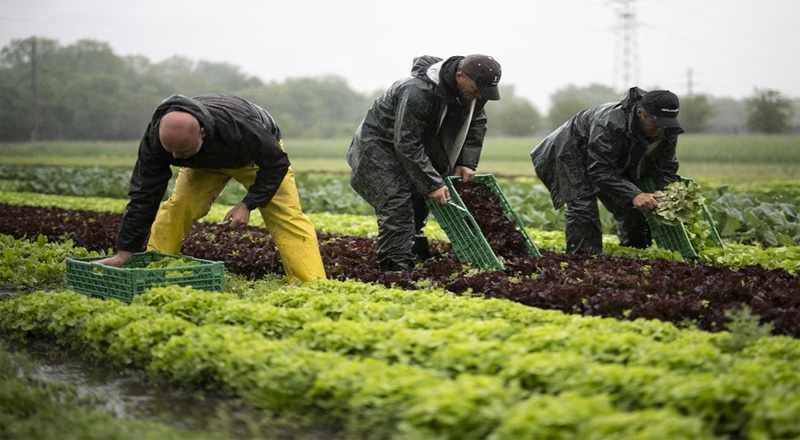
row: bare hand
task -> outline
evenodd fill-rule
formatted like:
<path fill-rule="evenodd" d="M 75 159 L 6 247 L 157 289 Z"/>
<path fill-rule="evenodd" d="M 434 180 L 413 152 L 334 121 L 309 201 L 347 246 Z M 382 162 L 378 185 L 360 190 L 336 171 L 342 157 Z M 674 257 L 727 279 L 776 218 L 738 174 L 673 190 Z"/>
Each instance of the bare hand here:
<path fill-rule="evenodd" d="M 432 199 L 437 203 L 441 205 L 446 205 L 450 200 L 449 188 L 445 185 L 435 190 L 430 192 L 427 196 Z"/>
<path fill-rule="evenodd" d="M 462 166 L 457 166 L 454 171 L 454 175 L 461 176 L 462 181 L 466 183 L 471 182 L 474 178 L 476 171 L 468 167 Z"/>
<path fill-rule="evenodd" d="M 659 204 L 658 199 L 664 196 L 660 194 L 646 193 L 641 193 L 634 197 L 633 202 L 633 208 L 644 212 L 649 211 L 658 208 Z"/>
<path fill-rule="evenodd" d="M 248 224 L 250 216 L 250 211 L 244 203 L 239 203 L 226 214 L 222 222 L 226 224 L 231 228 L 237 228 Z"/>
<path fill-rule="evenodd" d="M 131 259 L 133 254 L 127 251 L 119 251 L 117 254 L 111 257 L 95 261 L 93 262 L 95 263 L 118 268 L 123 266 L 125 264 Z"/>

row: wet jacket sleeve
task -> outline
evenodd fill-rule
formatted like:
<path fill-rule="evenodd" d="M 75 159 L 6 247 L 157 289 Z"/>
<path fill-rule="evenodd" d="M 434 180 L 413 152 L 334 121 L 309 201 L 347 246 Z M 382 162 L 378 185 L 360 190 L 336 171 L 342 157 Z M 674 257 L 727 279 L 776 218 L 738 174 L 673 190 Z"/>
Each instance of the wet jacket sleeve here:
<path fill-rule="evenodd" d="M 245 131 L 243 140 L 251 149 L 255 164 L 259 167 L 255 182 L 249 189 L 242 201 L 250 210 L 264 207 L 269 203 L 281 184 L 288 171 L 290 164 L 288 156 L 282 148 L 278 140 L 269 131 L 256 129 Z"/>
<path fill-rule="evenodd" d="M 634 183 L 627 179 L 621 177 L 621 170 L 625 165 L 622 161 L 626 160 L 628 153 L 628 140 L 624 132 L 616 133 L 599 124 L 590 128 L 587 150 L 587 166 L 591 180 L 601 191 L 610 197 L 620 206 L 632 206 L 632 201 L 634 197 L 642 192 Z"/>
<path fill-rule="evenodd" d="M 425 96 L 424 92 L 416 88 L 409 88 L 402 93 L 398 100 L 395 116 L 394 145 L 397 159 L 408 174 L 411 180 L 422 194 L 427 194 L 443 186 L 444 181 L 434 167 L 426 153 L 422 140 L 426 125 L 434 106 Z"/>
<path fill-rule="evenodd" d="M 474 115 L 460 155 L 456 163 L 457 166 L 464 166 L 476 170 L 478 165 L 483 145 L 483 141 L 487 130 L 487 119 L 484 107 L 479 110 L 476 110 L 476 114 Z"/>
<path fill-rule="evenodd" d="M 118 235 L 117 246 L 117 251 L 141 252 L 144 247 L 148 234 L 166 190 L 169 181 L 172 175 L 168 156 L 160 157 L 151 138 L 152 126 L 152 121 L 140 143 L 137 161 L 130 181 L 129 200 L 124 212 Z"/>

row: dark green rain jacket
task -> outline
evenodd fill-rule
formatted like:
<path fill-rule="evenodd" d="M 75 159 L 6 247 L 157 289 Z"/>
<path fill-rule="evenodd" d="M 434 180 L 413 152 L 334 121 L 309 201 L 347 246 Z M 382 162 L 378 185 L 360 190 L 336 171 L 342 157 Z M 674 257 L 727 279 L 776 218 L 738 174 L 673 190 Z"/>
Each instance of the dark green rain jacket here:
<path fill-rule="evenodd" d="M 569 201 L 594 195 L 600 192 L 607 194 L 621 207 L 632 207 L 632 199 L 641 192 L 634 182 L 643 176 L 651 176 L 660 190 L 671 182 L 679 181 L 676 153 L 677 138 L 683 129 L 668 130 L 662 133 L 660 143 L 648 154 L 637 153 L 636 149 L 642 150 L 659 138 L 649 139 L 640 133 L 635 117 L 635 107 L 646 91 L 633 86 L 619 102 L 603 104 L 583 111 L 572 117 L 543 140 L 531 153 L 536 173 L 549 190 L 554 207 L 559 208 Z"/>
<path fill-rule="evenodd" d="M 410 76 L 396 82 L 375 101 L 358 128 L 345 157 L 352 169 L 351 184 L 354 190 L 377 210 L 400 188 L 411 188 L 424 195 L 444 185 L 443 176 L 451 174 L 457 165 L 477 169 L 486 129 L 485 100 L 477 100 L 463 145 L 456 160 L 452 164 L 448 154 L 469 114 L 469 103 L 461 102 L 455 83 L 455 73 L 462 56 L 451 57 L 446 60 L 431 56 L 422 56 L 414 59 Z"/>

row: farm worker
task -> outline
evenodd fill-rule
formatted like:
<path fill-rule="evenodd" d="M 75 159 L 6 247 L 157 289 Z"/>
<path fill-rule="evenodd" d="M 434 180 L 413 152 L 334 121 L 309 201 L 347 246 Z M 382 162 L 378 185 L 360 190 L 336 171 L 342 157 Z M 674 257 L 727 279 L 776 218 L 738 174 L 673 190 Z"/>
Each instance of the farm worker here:
<path fill-rule="evenodd" d="M 194 222 L 207 214 L 213 202 L 232 177 L 247 189 L 246 197 L 225 215 L 224 220 L 232 228 L 248 224 L 251 210 L 258 209 L 280 253 L 289 282 L 326 278 L 314 226 L 301 210 L 293 172 L 282 142 L 280 129 L 270 114 L 261 107 L 236 96 L 215 93 L 189 97 L 174 94 L 162 102 L 156 109 L 140 143 L 138 156 L 130 182 L 129 202 L 124 212 L 117 240 L 117 254 L 97 262 L 119 268 L 142 249 L 149 233 L 146 250 L 179 255 L 183 242 Z M 170 199 L 160 204 L 172 174 L 171 165 L 181 167 Z"/>
<path fill-rule="evenodd" d="M 659 189 L 680 179 L 676 154 L 677 136 L 684 132 L 678 121 L 679 101 L 676 95 L 666 90 L 655 90 L 648 92 L 634 86 L 624 94 L 620 102 L 607 103 L 582 111 L 568 120 L 543 140 L 531 153 L 535 172 L 549 190 L 553 204 L 556 209 L 566 204 L 565 226 L 567 253 L 602 254 L 602 231 L 597 202 L 598 198 L 616 219 L 620 245 L 646 249 L 651 243 L 650 231 L 642 213 L 658 207 L 660 195 L 642 192 L 634 182 L 645 176 L 651 176 Z"/>
<path fill-rule="evenodd" d="M 475 54 L 466 56 L 452 56 L 446 59 L 427 55 L 414 58 L 410 76 L 397 81 L 375 101 L 358 127 L 346 155 L 347 161 L 351 167 L 351 187 L 375 209 L 378 226 L 377 248 L 379 265 L 385 270 L 396 271 L 412 269 L 417 258 L 424 259 L 429 257 L 428 241 L 422 231 L 429 213 L 424 197 L 444 206 L 451 198 L 442 176 L 458 175 L 466 182 L 473 181 L 487 128 L 487 121 L 484 106 L 488 100 L 500 100 L 498 85 L 501 75 L 501 65 L 491 56 Z"/>

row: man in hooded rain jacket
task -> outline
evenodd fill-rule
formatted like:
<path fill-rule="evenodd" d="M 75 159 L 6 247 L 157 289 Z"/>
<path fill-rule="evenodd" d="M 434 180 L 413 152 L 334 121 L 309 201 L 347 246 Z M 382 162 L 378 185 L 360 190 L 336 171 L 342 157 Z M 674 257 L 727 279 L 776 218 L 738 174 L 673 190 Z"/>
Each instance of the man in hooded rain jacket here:
<path fill-rule="evenodd" d="M 656 90 L 648 92 L 633 86 L 622 98 L 620 102 L 603 104 L 583 111 L 572 117 L 542 141 L 531 153 L 536 173 L 549 190 L 554 207 L 558 209 L 565 204 L 566 235 L 567 253 L 601 254 L 602 250 L 602 231 L 597 202 L 598 198 L 616 219 L 621 245 L 642 248 L 649 247 L 652 241 L 643 212 L 657 208 L 660 195 L 642 192 L 634 182 L 645 176 L 651 176 L 659 189 L 680 179 L 676 154 L 677 136 L 684 132 L 678 121 L 679 102 L 677 96 L 667 90 Z"/>
<path fill-rule="evenodd" d="M 247 193 L 240 203 L 226 214 L 224 221 L 233 228 L 248 224 L 251 210 L 258 209 L 279 251 L 289 281 L 294 282 L 326 277 L 314 228 L 307 216 L 302 212 L 289 159 L 284 150 L 279 127 L 266 110 L 239 97 L 223 94 L 204 94 L 192 98 L 179 95 L 170 96 L 157 107 L 140 143 L 138 155 L 130 183 L 129 202 L 124 212 L 117 240 L 117 254 L 98 263 L 119 267 L 131 259 L 133 253 L 141 251 L 148 236 L 147 250 L 179 255 L 183 241 L 195 221 L 207 214 L 213 202 L 232 177 L 247 188 Z M 172 175 L 171 166 L 181 167 L 172 194 L 166 202 L 160 204 Z"/>
<path fill-rule="evenodd" d="M 429 256 L 427 240 L 422 231 L 429 213 L 424 197 L 430 197 L 435 203 L 446 204 L 451 197 L 442 176 L 458 175 L 467 183 L 474 178 L 487 128 L 487 121 L 484 109 L 487 100 L 499 100 L 498 84 L 501 76 L 501 66 L 490 56 L 475 54 L 466 56 L 453 56 L 446 59 L 424 55 L 414 59 L 410 76 L 397 81 L 375 101 L 360 124 L 345 157 L 351 167 L 351 187 L 375 209 L 379 231 L 377 241 L 378 261 L 382 268 L 393 271 L 412 269 L 417 258 L 424 259 Z"/>

